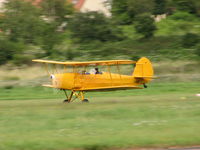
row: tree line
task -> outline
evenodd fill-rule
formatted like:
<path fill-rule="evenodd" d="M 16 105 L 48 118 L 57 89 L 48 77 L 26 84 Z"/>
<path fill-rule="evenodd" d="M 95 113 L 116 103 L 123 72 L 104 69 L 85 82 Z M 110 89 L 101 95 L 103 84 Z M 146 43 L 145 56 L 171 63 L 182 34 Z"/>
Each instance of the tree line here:
<path fill-rule="evenodd" d="M 135 31 L 145 39 L 148 39 L 154 36 L 154 34 L 157 29 L 154 18 L 159 15 L 163 14 L 170 15 L 178 11 L 184 12 L 200 17 L 200 2 L 195 0 L 109 0 L 108 3 L 111 7 L 111 17 L 107 17 L 103 14 L 98 12 L 89 12 L 81 13 L 74 9 L 73 5 L 65 0 L 44 0 L 36 6 L 31 1 L 15 0 L 7 0 L 4 4 L 4 8 L 0 16 L 0 64 L 4 64 L 8 62 L 12 62 L 16 64 L 29 63 L 32 58 L 59 58 L 71 60 L 77 55 L 85 54 L 89 49 L 89 54 L 94 56 L 98 54 L 103 55 L 113 53 L 112 49 L 108 50 L 111 46 L 113 42 L 118 42 L 126 40 L 128 38 L 123 32 L 123 26 L 134 25 Z M 102 46 L 104 45 L 108 46 L 108 48 Z M 97 47 L 103 47 L 100 49 Z"/>

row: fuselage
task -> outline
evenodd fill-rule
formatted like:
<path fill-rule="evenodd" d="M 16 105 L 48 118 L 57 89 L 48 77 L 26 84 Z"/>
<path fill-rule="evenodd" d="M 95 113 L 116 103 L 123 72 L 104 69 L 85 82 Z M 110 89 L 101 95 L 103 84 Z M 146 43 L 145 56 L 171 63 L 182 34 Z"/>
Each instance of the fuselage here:
<path fill-rule="evenodd" d="M 52 80 L 52 83 L 53 87 L 61 89 L 76 90 L 85 90 L 96 89 L 121 87 L 133 86 L 137 86 L 144 83 L 138 82 L 138 81 L 134 76 L 124 75 L 117 74 L 105 72 L 101 73 L 103 74 L 85 74 L 73 73 L 69 73 L 55 74 Z"/>

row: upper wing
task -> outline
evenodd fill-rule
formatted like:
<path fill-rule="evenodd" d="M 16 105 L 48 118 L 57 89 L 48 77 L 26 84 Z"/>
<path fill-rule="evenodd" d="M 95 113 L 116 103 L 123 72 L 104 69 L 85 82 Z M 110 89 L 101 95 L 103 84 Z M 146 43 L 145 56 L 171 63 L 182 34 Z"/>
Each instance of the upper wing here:
<path fill-rule="evenodd" d="M 99 61 L 95 61 L 79 62 L 64 62 L 56 61 L 42 60 L 36 59 L 31 61 L 42 63 L 58 64 L 62 65 L 75 66 L 84 66 L 95 65 L 93 66 L 98 65 L 109 65 L 124 64 L 135 64 L 136 62 L 137 61 L 127 60 L 115 60 Z"/>

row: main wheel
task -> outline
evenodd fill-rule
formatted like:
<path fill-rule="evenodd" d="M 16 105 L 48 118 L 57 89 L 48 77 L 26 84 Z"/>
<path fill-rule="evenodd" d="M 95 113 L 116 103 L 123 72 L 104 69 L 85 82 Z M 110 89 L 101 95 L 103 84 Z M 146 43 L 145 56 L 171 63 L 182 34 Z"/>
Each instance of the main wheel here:
<path fill-rule="evenodd" d="M 87 99 L 82 100 L 83 103 L 88 103 L 90 101 Z"/>
<path fill-rule="evenodd" d="M 144 88 L 145 88 L 149 87 L 145 84 L 143 84 Z"/>
<path fill-rule="evenodd" d="M 62 102 L 64 103 L 69 103 L 69 100 L 67 99 Z"/>

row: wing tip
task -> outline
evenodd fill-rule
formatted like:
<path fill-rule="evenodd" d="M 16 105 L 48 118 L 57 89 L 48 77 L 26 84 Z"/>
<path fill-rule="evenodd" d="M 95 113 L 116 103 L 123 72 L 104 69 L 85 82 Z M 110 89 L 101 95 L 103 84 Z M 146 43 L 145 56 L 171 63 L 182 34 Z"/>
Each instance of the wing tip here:
<path fill-rule="evenodd" d="M 42 86 L 52 88 L 56 88 L 52 85 L 43 84 Z"/>

